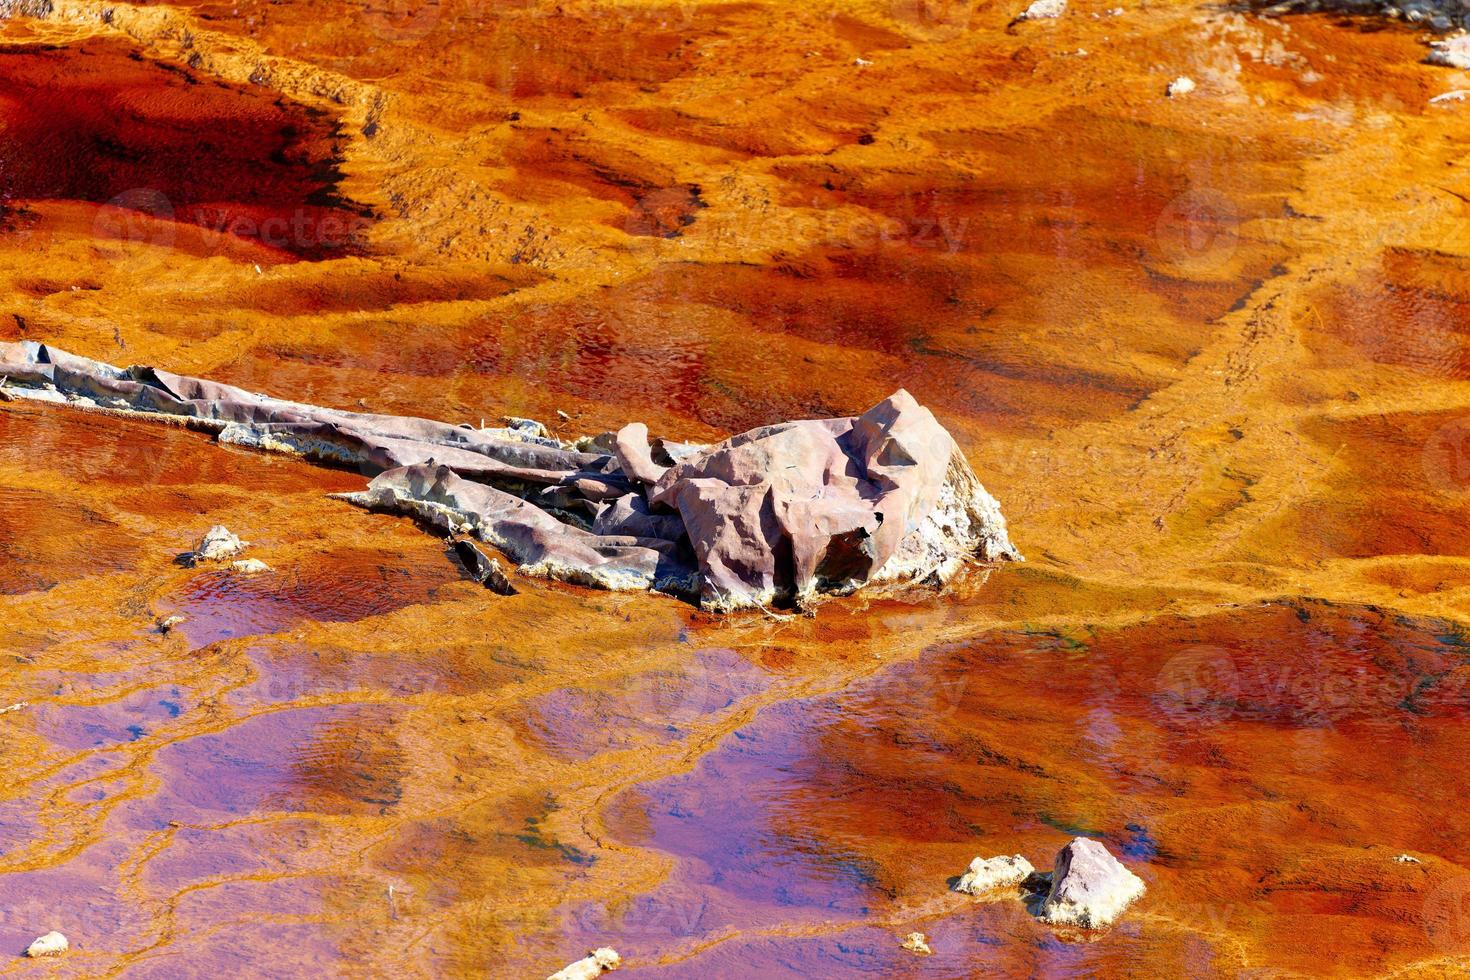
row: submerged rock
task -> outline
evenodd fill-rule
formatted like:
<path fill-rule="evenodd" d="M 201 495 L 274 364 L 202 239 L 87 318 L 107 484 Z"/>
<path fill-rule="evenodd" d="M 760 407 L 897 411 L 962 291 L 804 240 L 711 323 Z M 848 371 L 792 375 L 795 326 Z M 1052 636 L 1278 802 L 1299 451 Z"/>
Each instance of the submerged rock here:
<path fill-rule="evenodd" d="M 618 953 L 612 949 L 604 947 L 594 950 L 585 958 L 571 964 L 549 977 L 548 980 L 592 980 L 605 972 L 617 969 L 621 964 L 621 959 Z"/>
<path fill-rule="evenodd" d="M 1091 929 L 1103 928 L 1114 922 L 1127 906 L 1145 892 L 1144 883 L 1112 856 L 1105 846 L 1094 840 L 1076 837 L 1058 853 L 1054 866 L 1051 890 L 1041 908 L 1040 917 L 1051 924 Z"/>
<path fill-rule="evenodd" d="M 976 857 L 971 863 L 968 870 L 955 886 L 955 891 L 978 895 L 1004 887 L 1020 885 L 1035 873 L 1035 869 L 1025 857 L 1017 855 L 987 858 Z"/>
<path fill-rule="evenodd" d="M 230 565 L 230 569 L 236 573 L 245 574 L 254 574 L 271 571 L 270 565 L 258 559 L 252 558 L 234 561 Z"/>
<path fill-rule="evenodd" d="M 69 942 L 65 936 L 59 932 L 53 931 L 34 940 L 26 950 L 26 956 L 32 958 L 56 956 L 69 950 Z"/>

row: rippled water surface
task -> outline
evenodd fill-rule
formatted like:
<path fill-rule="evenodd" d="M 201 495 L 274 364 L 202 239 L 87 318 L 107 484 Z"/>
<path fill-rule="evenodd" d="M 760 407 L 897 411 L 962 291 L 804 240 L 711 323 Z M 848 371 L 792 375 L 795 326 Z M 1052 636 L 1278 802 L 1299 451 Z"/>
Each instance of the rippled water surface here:
<path fill-rule="evenodd" d="M 1470 746 L 1470 402 L 1467 395 L 1466 107 L 1459 73 L 1429 66 L 1414 28 L 1324 15 L 1270 18 L 1190 3 L 1121 7 L 1075 0 L 1061 19 L 1012 23 L 1020 7 L 923 3 L 465 4 L 76 3 L 0 23 L 0 340 L 35 339 L 116 363 L 151 363 L 305 401 L 469 422 L 535 416 L 566 437 L 644 420 L 659 434 L 699 441 L 785 418 L 856 413 L 905 386 L 949 427 L 1004 510 L 1027 563 L 968 575 L 944 593 L 833 601 L 808 618 L 713 618 L 668 598 L 599 593 L 519 579 L 513 598 L 480 588 L 425 528 L 333 500 L 364 477 L 221 446 L 202 433 L 15 401 L 0 408 L 0 973 L 81 976 L 545 976 L 596 946 L 616 947 L 632 977 L 1445 975 L 1470 967 L 1470 821 L 1463 761 Z M 1148 893 L 1107 933 L 1058 934 L 1013 897 L 971 898 L 950 887 L 974 856 L 1022 853 L 1041 868 L 1074 836 L 1097 838 L 1146 882 Z M 174 561 L 217 522 L 241 535 L 266 572 Z M 73 949 L 47 965 L 17 955 L 53 928 Z M 912 930 L 929 936 L 930 957 L 899 946 Z M 1181 74 L 1198 83 L 1189 96 L 1164 95 Z"/>

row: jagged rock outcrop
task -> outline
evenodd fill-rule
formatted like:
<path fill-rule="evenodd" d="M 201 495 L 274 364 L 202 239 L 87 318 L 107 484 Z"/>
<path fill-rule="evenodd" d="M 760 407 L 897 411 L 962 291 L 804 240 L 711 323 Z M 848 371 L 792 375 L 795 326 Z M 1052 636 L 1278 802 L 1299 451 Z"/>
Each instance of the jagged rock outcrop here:
<path fill-rule="evenodd" d="M 707 447 L 651 438 L 640 422 L 589 440 L 558 443 L 538 424 L 519 419 L 504 428 L 478 429 L 425 419 L 336 410 L 293 402 L 148 367 L 119 368 L 32 342 L 0 343 L 0 371 L 12 396 L 181 420 L 226 442 L 360 469 L 374 477 L 366 490 L 342 496 L 362 506 L 409 514 L 494 547 L 517 563 L 519 573 L 610 589 L 649 589 L 684 597 L 714 611 L 809 605 L 823 594 L 848 594 L 859 588 L 946 584 L 966 562 L 1019 559 L 997 502 L 988 494 L 947 431 L 902 389 L 860 416 L 767 425 Z M 239 544 L 219 535 L 219 551 Z M 208 537 L 198 554 L 212 558 Z"/>
<path fill-rule="evenodd" d="M 1104 845 L 1094 840 L 1076 837 L 1058 853 L 1054 866 L 1050 891 L 1041 907 L 1040 917 L 1049 923 L 1089 929 L 1103 928 L 1111 924 L 1135 900 L 1145 892 L 1144 882 L 1117 861 Z"/>

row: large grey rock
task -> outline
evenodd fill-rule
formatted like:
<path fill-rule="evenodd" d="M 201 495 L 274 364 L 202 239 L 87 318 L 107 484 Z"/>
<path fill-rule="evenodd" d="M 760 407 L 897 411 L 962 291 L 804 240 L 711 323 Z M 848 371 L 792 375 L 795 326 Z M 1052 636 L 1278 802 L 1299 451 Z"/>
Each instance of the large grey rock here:
<path fill-rule="evenodd" d="M 405 513 L 490 545 L 518 564 L 520 573 L 611 589 L 651 589 L 691 598 L 713 611 L 811 605 L 821 595 L 946 583 L 969 561 L 1018 560 L 997 501 L 986 491 L 952 437 L 928 410 L 902 389 L 859 416 L 784 422 L 758 428 L 711 446 L 691 446 L 650 438 L 646 427 L 634 422 L 600 444 L 558 443 L 518 419 L 509 428 L 477 429 L 429 419 L 337 410 L 290 401 L 149 367 L 120 368 L 33 342 L 0 343 L 0 369 L 9 395 L 133 412 L 213 432 L 220 442 L 354 467 L 375 477 L 365 491 L 342 496 L 364 506 Z M 245 545 L 226 529 L 216 526 L 189 560 L 228 560 Z M 1049 10 L 1062 0 L 1039 0 L 1031 9 Z"/>
<path fill-rule="evenodd" d="M 1075 838 L 1058 853 L 1054 866 L 1051 889 L 1041 908 L 1040 917 L 1049 923 L 1089 929 L 1103 928 L 1113 923 L 1124 910 L 1145 891 L 1144 883 L 1112 856 L 1104 845 L 1088 838 Z"/>
<path fill-rule="evenodd" d="M 998 560 L 1020 558 L 1008 539 L 998 504 L 985 490 L 946 430 L 902 389 L 859 417 L 788 422 L 755 429 L 688 457 L 667 470 L 650 489 L 648 502 L 679 513 L 699 566 L 701 605 L 716 611 L 765 607 L 784 601 L 806 606 L 819 592 L 847 594 L 863 586 L 947 581 L 967 559 Z"/>
<path fill-rule="evenodd" d="M 208 530 L 197 548 L 192 552 L 193 560 L 222 561 L 233 557 L 243 551 L 249 545 L 222 525 L 215 525 Z"/>

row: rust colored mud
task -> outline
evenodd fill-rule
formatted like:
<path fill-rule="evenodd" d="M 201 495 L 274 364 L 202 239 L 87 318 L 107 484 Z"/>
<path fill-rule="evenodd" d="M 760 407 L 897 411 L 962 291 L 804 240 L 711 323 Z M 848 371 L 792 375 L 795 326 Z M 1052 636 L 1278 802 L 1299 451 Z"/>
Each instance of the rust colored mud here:
<path fill-rule="evenodd" d="M 602 944 L 620 950 L 628 977 L 1449 975 L 1470 966 L 1464 760 L 1470 728 L 1470 438 L 1466 122 L 1460 75 L 1427 66 L 1415 31 L 1326 16 L 1263 18 L 1188 2 L 1132 6 L 1074 0 L 1062 19 L 1012 24 L 1019 7 L 929 3 L 440 4 L 112 3 L 54 0 L 51 16 L 0 23 L 1 338 L 43 340 L 106 361 L 154 363 L 290 398 L 480 424 L 507 414 L 544 419 L 567 437 L 641 420 L 667 435 L 701 440 L 784 418 L 850 413 L 904 385 L 957 435 L 1030 561 L 902 601 L 834 601 L 812 618 L 711 620 L 676 603 L 521 581 L 513 598 L 478 587 L 422 529 L 330 499 L 361 476 L 220 446 L 186 430 L 0 399 L 0 663 L 0 938 L 7 951 L 58 928 L 74 948 L 52 967 L 0 956 L 0 970 L 25 975 L 544 976 Z M 1075 835 L 1098 838 L 1148 883 L 1147 895 L 1107 934 L 1060 936 L 1017 900 L 981 901 L 949 889 L 973 856 L 1022 853 L 1040 867 Z M 238 532 L 269 573 L 173 563 L 216 522 Z M 302 230 L 276 241 L 266 222 L 301 216 Z M 935 952 L 919 958 L 898 943 L 918 929 Z M 1164 95 L 1180 74 L 1198 83 L 1189 96 Z"/>

